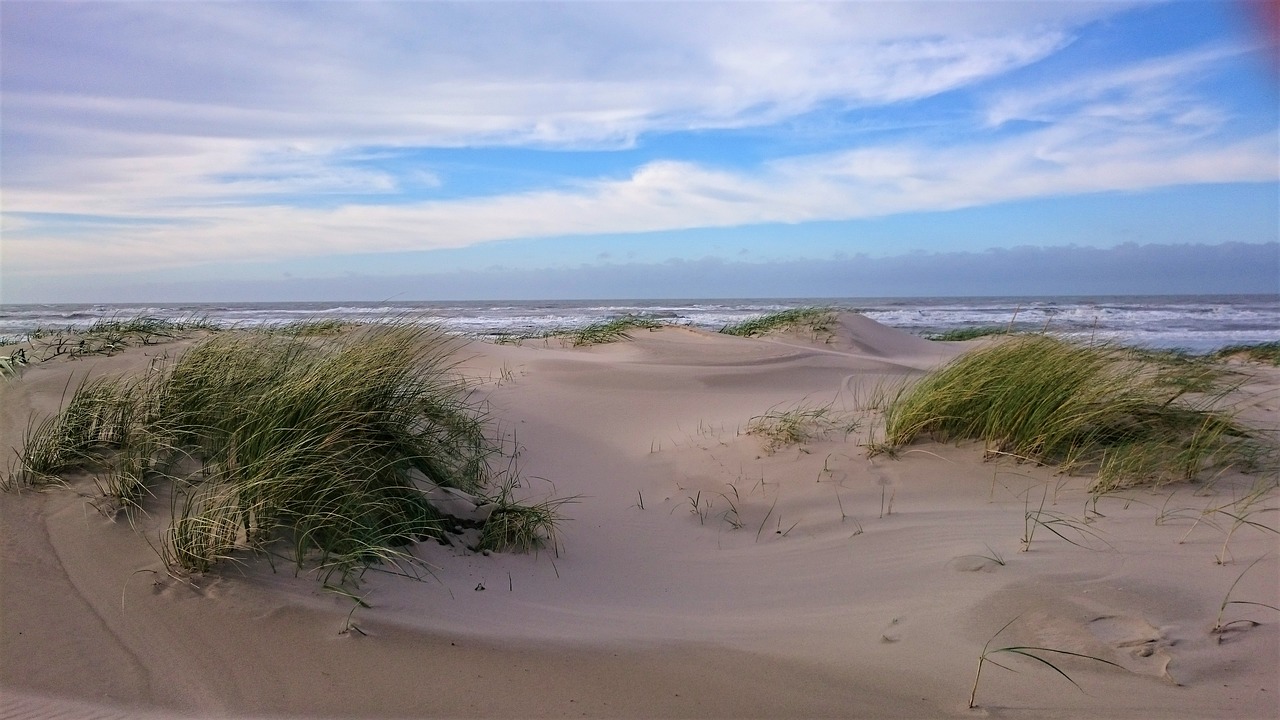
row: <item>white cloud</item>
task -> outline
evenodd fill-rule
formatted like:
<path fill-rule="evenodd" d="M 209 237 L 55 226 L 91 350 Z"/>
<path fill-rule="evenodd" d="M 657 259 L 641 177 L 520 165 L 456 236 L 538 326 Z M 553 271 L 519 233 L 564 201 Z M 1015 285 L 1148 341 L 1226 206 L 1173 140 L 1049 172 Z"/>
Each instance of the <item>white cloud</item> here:
<path fill-rule="evenodd" d="M 1211 128 L 1225 120 L 1222 113 L 1207 105 L 1201 94 L 1191 88 L 1225 62 L 1250 52 L 1248 47 L 1217 47 L 1152 59 L 1116 68 L 1084 74 L 1030 90 L 1008 91 L 1001 94 L 988 108 L 986 120 L 989 126 L 998 126 L 1014 120 L 1028 120 L 1040 122 L 1062 122 L 1068 120 L 1098 124 L 1121 125 L 1170 120 L 1185 126 Z"/>
<path fill-rule="evenodd" d="M 479 198 L 394 205 L 349 205 L 335 209 L 230 206 L 184 207 L 151 214 L 176 224 L 104 227 L 89 240 L 17 235 L 6 240 L 6 263 L 27 272 L 135 270 L 233 259 L 247 261 L 337 254 L 441 249 L 511 238 L 633 232 L 870 217 L 904 212 L 944 210 L 1032 197 L 1153 188 L 1177 184 L 1278 180 L 1274 138 L 1268 135 L 1213 145 L 1186 141 L 1181 136 L 1117 136 L 1106 140 L 1062 126 L 1003 140 L 943 149 L 902 144 L 777 161 L 758 173 L 729 172 L 681 162 L 657 162 L 641 167 L 628 179 L 595 181 L 570 190 L 538 191 Z M 37 199 L 18 194 L 19 205 L 38 205 Z"/>
<path fill-rule="evenodd" d="M 381 149 L 526 145 L 566 148 L 625 145 L 646 133 L 773 124 L 827 105 L 874 108 L 914 101 L 989 81 L 1039 61 L 1070 43 L 1074 27 L 1125 9 L 1121 3 L 1046 2 L 569 4 L 267 3 L 5 4 L 3 34 L 5 273 L 104 272 L 320 255 L 459 247 L 498 239 L 843 219 L 961 207 L 1020 198 L 1193 183 L 1276 180 L 1274 135 L 1230 139 L 1213 135 L 1226 113 L 1182 86 L 1235 50 L 1198 51 L 1068 80 L 1049 90 L 1002 92 L 986 114 L 988 130 L 945 147 L 898 140 L 776 161 L 753 170 L 730 171 L 692 162 L 656 161 L 637 168 L 628 178 L 583 179 L 574 187 L 451 200 L 375 202 L 406 184 L 447 188 L 447 180 L 428 167 L 391 172 L 368 160 Z M 109 220 L 87 234 L 53 221 L 11 213 L 99 216 Z M 368 196 L 362 204 L 314 208 L 292 202 L 301 196 Z M 1018 136 L 998 129 L 1015 118 L 1050 124 Z"/>
<path fill-rule="evenodd" d="M 732 127 L 777 121 L 828 101 L 872 105 L 929 96 L 1036 61 L 1066 42 L 1059 24 L 1117 11 L 1118 4 L 1049 3 L 1033 11 L 1010 3 L 742 4 L 611 4 L 278 3 L 258 4 L 176 4 L 28 5 L 6 13 L 6 119 L 28 132 L 48 130 L 50 121 L 63 128 L 113 128 L 157 135 L 252 138 L 265 142 L 302 138 L 391 144 L 546 143 L 567 145 L 625 140 L 642 132 L 696 127 Z"/>

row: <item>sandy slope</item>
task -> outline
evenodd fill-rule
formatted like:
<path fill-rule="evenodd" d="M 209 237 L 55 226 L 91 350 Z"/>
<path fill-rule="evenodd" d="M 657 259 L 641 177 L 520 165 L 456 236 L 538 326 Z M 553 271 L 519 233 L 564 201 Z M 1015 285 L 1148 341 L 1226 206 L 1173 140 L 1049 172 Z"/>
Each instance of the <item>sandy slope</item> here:
<path fill-rule="evenodd" d="M 1043 468 L 983 462 L 979 448 L 917 445 L 897 460 L 865 455 L 876 416 L 858 410 L 878 384 L 916 375 L 964 348 L 922 340 L 847 314 L 833 338 L 740 339 L 675 328 L 637 334 L 633 342 L 579 349 L 539 341 L 520 346 L 470 345 L 462 367 L 489 403 L 497 431 L 521 446 L 519 465 L 530 497 L 571 496 L 558 554 L 478 556 L 430 543 L 417 551 L 437 569 L 422 582 L 371 572 L 357 590 L 373 606 L 350 616 L 365 634 L 342 633 L 353 605 L 309 576 L 256 563 L 184 584 L 166 577 L 152 548 L 160 519 L 110 521 L 88 504 L 91 485 L 68 491 L 0 495 L 0 715 L 20 717 L 308 716 L 949 717 L 1274 717 L 1280 714 L 1280 613 L 1258 606 L 1230 605 L 1227 618 L 1252 618 L 1221 638 L 1209 633 L 1228 589 L 1248 564 L 1261 557 L 1230 597 L 1280 606 L 1278 535 L 1246 526 L 1231 537 L 1228 564 L 1216 564 L 1226 533 L 1193 516 L 1238 497 L 1257 477 L 1226 477 L 1212 488 L 1136 490 L 1089 505 L 1082 478 L 1062 478 Z M 0 388 L 0 449 L 18 445 L 29 418 L 55 409 L 71 373 L 138 370 L 165 345 L 108 359 L 39 365 Z M 745 433 L 750 420 L 772 409 L 827 405 L 862 418 L 859 430 L 768 452 L 762 438 Z M 1104 657 L 1125 669 L 1069 658 L 1059 663 L 1085 690 L 1027 659 L 997 655 L 1019 674 L 986 667 L 975 711 L 966 707 L 979 651 L 993 632 L 1013 620 L 992 648 L 1025 643 Z M 1275 427 L 1280 374 L 1253 368 L 1246 394 L 1250 419 Z M 1039 528 L 1028 552 L 1020 552 L 1027 502 L 1034 508 L 1043 507 L 1090 530 L 1086 536 L 1057 525 L 1082 548 Z M 1274 509 L 1251 517 L 1273 527 L 1280 524 Z"/>

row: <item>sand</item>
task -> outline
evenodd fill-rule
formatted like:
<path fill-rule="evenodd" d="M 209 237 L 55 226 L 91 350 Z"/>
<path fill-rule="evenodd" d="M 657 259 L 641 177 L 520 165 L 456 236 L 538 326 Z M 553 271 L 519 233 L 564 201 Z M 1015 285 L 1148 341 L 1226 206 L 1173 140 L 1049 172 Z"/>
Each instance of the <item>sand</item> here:
<path fill-rule="evenodd" d="M 529 498 L 569 497 L 557 552 L 477 554 L 429 542 L 414 550 L 435 569 L 420 581 L 371 571 L 355 589 L 368 608 L 324 588 L 314 576 L 256 560 L 185 581 L 168 576 L 154 549 L 164 508 L 131 522 L 95 510 L 92 485 L 0 496 L 0 717 L 761 717 L 1260 718 L 1280 716 L 1280 612 L 1258 605 L 1229 605 L 1230 632 L 1210 633 L 1231 584 L 1256 560 L 1229 598 L 1280 606 L 1280 546 L 1275 532 L 1246 525 L 1232 534 L 1223 564 L 1224 518 L 1196 523 L 1197 516 L 1242 496 L 1258 477 L 1227 475 L 1214 484 L 1131 490 L 1090 503 L 1086 478 L 1059 475 L 1051 468 L 984 460 L 981 446 L 919 443 L 896 459 L 865 452 L 877 416 L 860 410 L 878 386 L 916 376 L 973 345 L 926 341 L 845 313 L 834 336 L 743 339 L 680 328 L 636 332 L 632 341 L 585 348 L 538 340 L 518 345 L 469 344 L 461 366 L 491 410 L 494 432 L 519 445 L 523 490 Z M 0 385 L 0 452 L 11 458 L 29 421 L 55 411 L 68 384 L 89 373 L 139 372 L 157 355 L 180 352 L 179 344 L 133 348 L 115 357 L 45 362 Z M 857 429 L 775 449 L 747 430 L 751 419 L 777 409 L 826 406 L 862 421 Z M 1080 688 L 1042 664 L 1006 654 L 991 657 L 1018 673 L 985 666 L 974 710 L 967 705 L 984 642 L 1012 621 L 989 647 L 1040 646 L 1104 658 L 1121 667 L 1047 654 Z M 1280 371 L 1251 364 L 1239 395 L 1250 423 L 1275 429 L 1280 405 Z M 1024 553 L 1025 513 L 1043 503 L 1070 541 L 1039 527 Z M 1252 520 L 1280 527 L 1274 495 Z"/>

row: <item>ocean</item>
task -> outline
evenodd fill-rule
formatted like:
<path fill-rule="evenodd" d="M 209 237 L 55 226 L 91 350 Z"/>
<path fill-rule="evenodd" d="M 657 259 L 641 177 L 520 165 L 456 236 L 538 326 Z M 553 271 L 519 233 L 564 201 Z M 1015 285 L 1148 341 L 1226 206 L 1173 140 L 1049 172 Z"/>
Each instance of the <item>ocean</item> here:
<path fill-rule="evenodd" d="M 45 304 L 0 306 L 0 340 L 17 341 L 39 328 L 48 330 L 85 328 L 100 320 L 146 316 L 167 319 L 199 318 L 226 327 L 267 327 L 320 318 L 370 322 L 389 317 L 436 324 L 449 332 L 478 336 L 531 333 L 575 327 L 623 315 L 636 315 L 669 323 L 715 330 L 728 324 L 773 311 L 804 306 L 830 306 L 858 311 L 883 324 L 922 335 L 975 326 L 1009 327 L 1016 331 L 1044 331 L 1078 339 L 1102 341 L 1155 349 L 1180 349 L 1194 353 L 1208 353 L 1229 345 L 1280 341 L 1280 295 L 878 298 L 680 299 L 555 301 L 215 303 L 167 304 Z"/>

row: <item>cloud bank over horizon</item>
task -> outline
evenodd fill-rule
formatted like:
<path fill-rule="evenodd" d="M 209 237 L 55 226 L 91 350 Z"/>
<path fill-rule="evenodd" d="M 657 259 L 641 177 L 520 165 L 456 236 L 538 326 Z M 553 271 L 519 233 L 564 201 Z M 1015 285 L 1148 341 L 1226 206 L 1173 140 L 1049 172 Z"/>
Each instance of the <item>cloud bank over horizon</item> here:
<path fill-rule="evenodd" d="M 661 263 L 609 262 L 522 270 L 506 267 L 412 274 L 370 275 L 353 272 L 327 277 L 285 277 L 266 280 L 186 280 L 181 282 L 124 277 L 89 291 L 73 282 L 41 280 L 19 290 L 32 302 L 55 303 L 211 302 L 428 301 L 591 299 L 840 298 L 877 297 L 1278 294 L 1275 279 L 1280 263 L 1280 243 L 1203 245 L 1125 244 L 1110 248 L 1075 246 L 994 248 L 979 252 L 918 252 L 877 258 L 861 255 L 764 263 L 726 260 L 722 258 L 672 259 Z"/>
<path fill-rule="evenodd" d="M 1105 247 L 1120 243 L 1118 224 L 1155 224 L 1183 212 L 1188 190 L 1213 192 L 1215 223 L 1187 216 L 1185 244 L 1270 243 L 1280 240 L 1280 182 L 1280 103 L 1273 45 L 1251 29 L 1239 3 L 1014 2 L 785 3 L 123 3 L 55 4 L 15 0 L 0 4 L 1 300 L 17 303 L 54 286 L 106 293 L 124 277 L 146 276 L 139 288 L 215 269 L 225 287 L 261 282 L 277 268 L 300 263 L 313 278 L 349 271 L 375 276 L 379 261 L 411 275 L 457 277 L 505 262 L 502 253 L 528 258 L 510 272 L 563 267 L 633 246 L 635 266 L 733 258 L 689 233 L 702 230 L 782 262 L 808 263 L 836 252 L 884 259 L 911 249 L 974 254 L 994 245 L 1061 244 L 1063 232 L 980 239 L 944 224 L 954 211 L 1071 201 L 1070 242 Z M 906 217 L 933 224 L 927 245 L 862 232 L 880 219 Z M 1117 196 L 1134 199 L 1127 217 L 1115 210 Z"/>

